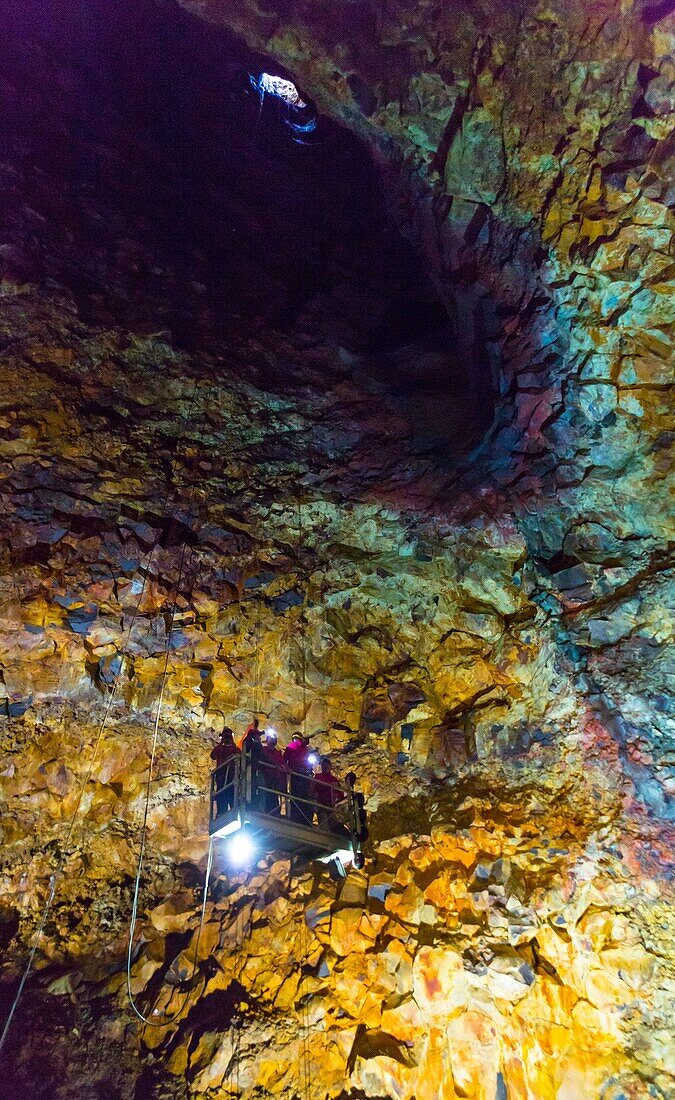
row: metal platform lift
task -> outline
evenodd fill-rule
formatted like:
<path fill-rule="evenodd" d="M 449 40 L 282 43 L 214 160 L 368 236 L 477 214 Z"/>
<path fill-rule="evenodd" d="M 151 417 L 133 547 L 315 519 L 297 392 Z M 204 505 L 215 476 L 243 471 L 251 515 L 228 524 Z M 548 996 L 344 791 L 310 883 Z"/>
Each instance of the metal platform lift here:
<path fill-rule="evenodd" d="M 337 790 L 343 795 L 337 805 L 328 807 L 323 803 L 291 793 L 293 773 L 279 773 L 278 788 L 264 785 L 264 770 L 255 765 L 248 754 L 242 753 L 218 767 L 211 773 L 209 833 L 211 837 L 230 839 L 232 852 L 238 848 L 246 860 L 255 853 L 281 851 L 332 864 L 343 877 L 350 862 L 360 868 L 363 864 L 362 840 L 367 836 L 362 796 L 349 785 L 341 785 Z M 265 809 L 271 799 L 274 810 Z M 308 784 L 308 776 L 298 776 Z"/>

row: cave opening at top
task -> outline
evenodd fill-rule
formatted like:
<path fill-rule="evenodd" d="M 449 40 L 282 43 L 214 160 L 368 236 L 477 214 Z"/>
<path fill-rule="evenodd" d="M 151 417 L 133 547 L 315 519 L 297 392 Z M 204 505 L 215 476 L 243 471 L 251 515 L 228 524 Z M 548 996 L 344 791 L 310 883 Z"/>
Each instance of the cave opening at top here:
<path fill-rule="evenodd" d="M 488 355 L 477 345 L 469 355 L 417 253 L 394 224 L 372 156 L 352 133 L 315 110 L 298 87 L 294 104 L 278 92 L 293 87 L 292 75 L 254 53 L 230 33 L 202 22 L 174 6 L 146 0 L 130 9 L 72 1 L 21 5 L 5 15 L 8 48 L 0 61 L 6 103 L 0 128 L 2 158 L 18 163 L 2 207 L 3 275 L 20 280 L 51 279 L 66 286 L 76 299 L 81 317 L 92 325 L 123 325 L 134 331 L 168 331 L 173 347 L 190 352 L 233 345 L 233 338 L 262 340 L 271 351 L 260 384 L 270 390 L 300 389 L 313 383 L 288 366 L 282 351 L 285 339 L 306 340 L 330 349 L 333 377 L 349 377 L 407 424 L 413 449 L 450 461 L 475 447 L 491 424 L 495 408 Z"/>

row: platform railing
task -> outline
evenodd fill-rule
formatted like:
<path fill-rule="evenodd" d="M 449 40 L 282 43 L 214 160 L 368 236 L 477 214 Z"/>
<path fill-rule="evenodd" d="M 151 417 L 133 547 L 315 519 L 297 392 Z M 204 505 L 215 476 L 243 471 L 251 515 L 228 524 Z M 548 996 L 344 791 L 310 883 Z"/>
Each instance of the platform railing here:
<path fill-rule="evenodd" d="M 360 831 L 355 793 L 350 785 L 329 783 L 322 784 L 331 793 L 327 801 L 309 797 L 322 782 L 321 777 L 286 769 L 277 769 L 274 783 L 270 783 L 269 777 L 272 767 L 262 761 L 253 761 L 248 753 L 241 753 L 222 764 L 211 773 L 210 808 L 210 820 L 212 825 L 225 816 L 235 816 L 245 810 L 269 819 L 271 829 L 275 820 L 288 822 L 355 842 Z"/>
<path fill-rule="evenodd" d="M 233 757 L 232 759 L 219 766 L 210 775 L 210 821 L 213 822 L 218 818 L 238 807 L 241 803 L 241 757 Z"/>

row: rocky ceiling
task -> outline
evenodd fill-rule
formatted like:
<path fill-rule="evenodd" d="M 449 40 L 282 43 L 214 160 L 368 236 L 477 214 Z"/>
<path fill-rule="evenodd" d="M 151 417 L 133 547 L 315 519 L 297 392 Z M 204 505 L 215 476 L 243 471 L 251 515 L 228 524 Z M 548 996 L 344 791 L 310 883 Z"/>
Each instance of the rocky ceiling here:
<path fill-rule="evenodd" d="M 567 0 L 507 2 L 138 2 L 0 0 L 0 304 L 0 480 L 1 984 L 3 1022 L 32 947 L 35 961 L 0 1054 L 10 1098 L 257 1097 L 434 1100 L 644 1100 L 672 1095 L 672 795 L 675 787 L 669 669 L 672 622 L 669 498 L 673 66 L 670 4 Z M 217 855 L 195 969 L 211 739 L 226 722 L 241 729 L 253 710 L 287 734 L 302 722 L 340 774 L 356 770 L 372 819 L 366 866 L 338 885 L 317 865 L 300 866 L 275 852 L 238 875 Z M 125 960 L 151 734 L 164 684 L 132 987 L 146 1013 L 186 1006 L 174 1024 L 145 1029 L 127 1007 Z M 248 77 L 263 70 L 295 80 L 318 126 L 303 136 L 290 130 L 283 105 L 258 98 Z"/>

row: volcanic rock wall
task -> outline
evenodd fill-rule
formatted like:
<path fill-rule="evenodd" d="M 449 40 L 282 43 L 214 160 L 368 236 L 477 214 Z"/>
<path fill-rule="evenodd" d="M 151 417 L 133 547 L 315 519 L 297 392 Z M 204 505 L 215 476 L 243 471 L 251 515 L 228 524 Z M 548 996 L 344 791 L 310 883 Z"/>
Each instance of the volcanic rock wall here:
<path fill-rule="evenodd" d="M 55 873 L 56 893 L 3 1059 L 11 1097 L 277 1096 L 639 1099 L 671 1093 L 672 931 L 669 888 L 672 746 L 668 740 L 667 369 L 669 26 L 650 11 L 613 4 L 487 5 L 214 5 L 199 8 L 287 66 L 308 96 L 372 146 L 394 216 L 424 258 L 452 320 L 453 360 L 493 383 L 495 420 L 480 443 L 454 449 L 420 437 L 421 407 L 388 392 L 382 371 L 336 338 L 336 301 L 346 301 L 338 276 L 287 323 L 257 309 L 287 261 L 286 245 L 271 246 L 263 287 L 219 244 L 247 302 L 224 326 L 216 265 L 202 256 L 179 267 L 130 202 L 139 161 L 116 116 L 83 119 L 81 80 L 93 73 L 28 35 L 23 70 L 3 70 L 4 90 L 16 113 L 3 144 L 2 410 L 2 879 L 3 994 L 8 1008 Z M 279 852 L 238 876 L 216 855 L 204 926 L 198 938 L 210 740 L 226 722 L 240 729 L 254 711 L 286 734 L 303 723 L 342 774 L 353 768 L 368 798 L 372 835 L 365 869 L 337 885 L 322 868 L 292 866 Z M 126 1005 L 124 960 L 151 734 L 167 663 L 132 988 L 146 1012 L 182 1011 L 173 1025 L 144 1029 Z M 54 118 L 77 153 L 74 169 L 39 158 L 18 106 L 31 65 L 34 117 Z M 205 44 L 217 31 L 159 7 L 160 25 Z M 48 97 L 55 86 L 74 107 L 64 114 Z M 358 266 L 348 258 L 346 284 L 356 285 Z"/>

